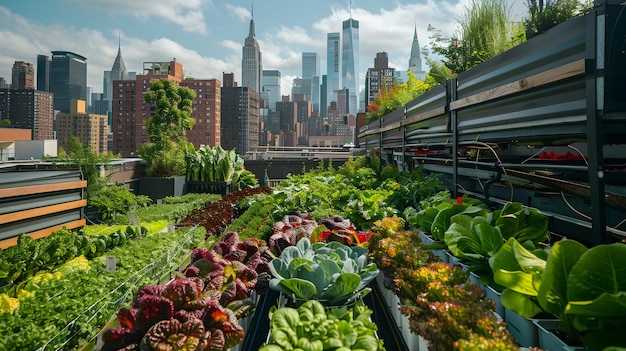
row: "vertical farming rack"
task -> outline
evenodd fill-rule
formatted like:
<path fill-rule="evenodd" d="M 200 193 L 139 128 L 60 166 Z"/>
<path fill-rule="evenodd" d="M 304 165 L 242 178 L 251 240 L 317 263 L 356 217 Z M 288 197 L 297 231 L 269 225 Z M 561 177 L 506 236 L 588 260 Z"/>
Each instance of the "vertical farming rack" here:
<path fill-rule="evenodd" d="M 541 210 L 550 216 L 550 228 L 554 233 L 574 238 L 592 245 L 626 239 L 626 103 L 626 3 L 605 0 L 594 7 L 587 15 L 574 18 L 438 86 L 389 114 L 360 128 L 358 135 L 359 146 L 378 154 L 383 162 L 396 163 L 405 170 L 421 166 L 425 171 L 440 173 L 454 194 L 465 193 L 477 196 L 494 205 L 508 201 L 518 201 Z"/>

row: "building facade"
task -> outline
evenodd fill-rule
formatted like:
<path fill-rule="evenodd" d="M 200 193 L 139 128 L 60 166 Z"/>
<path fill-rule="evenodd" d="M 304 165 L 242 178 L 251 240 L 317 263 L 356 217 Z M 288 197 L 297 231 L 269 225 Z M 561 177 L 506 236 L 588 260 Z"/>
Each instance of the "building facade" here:
<path fill-rule="evenodd" d="M 216 79 L 185 79 L 179 84 L 194 91 L 196 96 L 193 102 L 193 108 L 192 117 L 195 121 L 194 129 L 187 131 L 187 139 L 193 144 L 196 149 L 203 145 L 214 147 L 221 144 L 221 82 Z"/>
<path fill-rule="evenodd" d="M 28 129 L 32 131 L 32 140 L 43 140 L 54 139 L 53 126 L 54 115 L 53 104 L 53 95 L 48 92 L 39 91 L 32 89 L 16 89 L 0 88 L 0 120 L 8 119 L 12 128 Z"/>
<path fill-rule="evenodd" d="M 143 74 L 137 75 L 134 80 L 113 80 L 112 120 L 112 153 L 120 154 L 124 157 L 137 157 L 140 145 L 149 141 L 149 137 L 147 134 L 145 122 L 153 116 L 156 110 L 156 105 L 145 103 L 143 99 L 143 93 L 149 91 L 151 79 L 168 79 L 180 83 L 183 79 L 183 66 L 175 60 L 168 62 L 143 62 Z"/>
<path fill-rule="evenodd" d="M 50 62 L 50 92 L 54 94 L 54 109 L 66 113 L 70 112 L 70 104 L 72 100 L 83 100 L 87 101 L 87 59 L 80 55 L 66 51 L 52 51 L 52 59 Z"/>
<path fill-rule="evenodd" d="M 69 150 L 69 141 L 71 136 L 77 137 L 83 145 L 88 146 L 92 153 L 107 153 L 108 149 L 108 136 L 109 132 L 108 117 L 105 115 L 91 114 L 86 112 L 86 102 L 82 100 L 73 100 L 70 105 L 70 113 L 58 113 L 56 119 L 56 129 L 58 146 L 62 146 L 65 150 Z"/>
<path fill-rule="evenodd" d="M 280 101 L 281 95 L 281 72 L 277 70 L 263 70 L 262 91 L 268 93 L 268 107 L 271 111 L 276 109 L 276 102 Z"/>
<path fill-rule="evenodd" d="M 261 92 L 261 83 L 263 74 L 262 63 L 262 55 L 259 44 L 255 36 L 255 27 L 253 18 L 251 18 L 249 26 L 249 34 L 247 38 L 245 38 L 244 45 L 242 49 L 242 86 L 250 88 L 257 93 Z"/>
<path fill-rule="evenodd" d="M 28 63 L 23 61 L 15 61 L 12 70 L 12 89 L 35 89 L 35 72 L 32 63 Z"/>
<path fill-rule="evenodd" d="M 249 152 L 256 151 L 259 145 L 259 119 L 260 107 L 259 94 L 248 87 L 239 87 L 234 81 L 233 73 L 225 74 L 223 81 L 229 83 L 222 86 L 221 93 L 221 145 L 225 150 L 235 149 L 237 153 L 243 157 Z"/>
<path fill-rule="evenodd" d="M 296 103 L 290 100 L 290 95 L 282 96 L 282 100 L 278 102 L 276 107 L 279 120 L 279 131 L 282 136 L 283 134 L 282 145 L 274 145 L 277 146 L 297 146 L 298 142 L 298 120 L 297 122 L 298 112 Z"/>
<path fill-rule="evenodd" d="M 348 113 L 355 116 L 359 110 L 358 102 L 359 102 L 359 42 L 359 21 L 350 18 L 342 23 L 342 45 L 341 64 L 342 68 L 341 73 L 341 89 L 348 89 L 349 108 Z"/>
<path fill-rule="evenodd" d="M 337 92 L 340 87 L 340 57 L 341 53 L 340 38 L 340 33 L 327 33 L 327 49 L 326 92 L 326 105 L 320 108 L 321 112 L 328 109 L 332 101 L 337 101 Z M 328 114 L 321 114 L 324 118 Z"/>
<path fill-rule="evenodd" d="M 388 64 L 388 54 L 385 52 L 378 52 L 374 61 L 374 67 L 368 69 L 365 81 L 365 90 L 366 104 L 368 105 L 376 99 L 380 91 L 384 91 L 391 88 L 396 82 L 396 73 L 395 68 L 390 68 Z"/>
<path fill-rule="evenodd" d="M 50 60 L 49 56 L 41 54 L 37 56 L 36 82 L 36 89 L 40 91 L 50 91 L 50 86 L 49 88 L 50 80 Z"/>

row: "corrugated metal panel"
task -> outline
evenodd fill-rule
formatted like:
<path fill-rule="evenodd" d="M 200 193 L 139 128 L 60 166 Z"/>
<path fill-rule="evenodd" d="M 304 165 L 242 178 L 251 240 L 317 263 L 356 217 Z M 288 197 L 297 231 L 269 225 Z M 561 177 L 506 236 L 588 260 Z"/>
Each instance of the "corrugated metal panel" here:
<path fill-rule="evenodd" d="M 1 226 L 0 235 L 0 240 L 8 239 L 21 234 L 26 234 L 50 227 L 53 227 L 77 220 L 81 219 L 81 211 L 79 208 L 78 210 L 74 210 L 36 218 L 27 220 L 14 222 L 7 224 Z"/>
<path fill-rule="evenodd" d="M 63 182 L 68 182 L 82 180 L 82 175 L 80 171 L 75 169 L 67 170 L 52 170 L 34 170 L 6 171 L 0 172 L 0 188 L 10 188 L 18 186 L 25 186 L 47 184 L 51 184 Z"/>
<path fill-rule="evenodd" d="M 585 81 L 581 78 L 523 93 L 458 110 L 458 132 L 460 141 L 477 140 L 489 140 L 494 142 L 505 141 L 524 141 L 528 142 L 550 140 L 550 143 L 557 143 L 561 138 L 566 144 L 576 140 L 584 140 L 586 136 L 586 104 Z"/>
<path fill-rule="evenodd" d="M 446 85 L 442 84 L 428 91 L 419 97 L 406 104 L 407 113 L 407 117 L 422 113 L 429 110 L 434 109 L 441 107 L 445 107 L 447 103 Z"/>
<path fill-rule="evenodd" d="M 4 202 L 0 201 L 2 205 L 0 208 L 0 215 L 8 213 L 21 211 L 34 208 L 33 206 L 41 207 L 46 206 L 74 201 L 82 199 L 81 192 L 73 190 L 75 191 L 67 191 L 57 192 L 44 196 L 42 194 L 36 195 L 23 196 L 15 198 L 11 198 L 11 201 Z"/>
<path fill-rule="evenodd" d="M 83 189 L 86 184 L 82 179 L 82 174 L 79 170 L 47 169 L 32 169 L 28 170 L 17 170 L 0 172 L 0 216 L 2 220 L 0 226 L 0 240 L 10 239 L 22 234 L 38 233 L 38 236 L 43 236 L 47 229 L 56 227 L 82 220 L 82 208 L 85 204 L 83 198 Z"/>

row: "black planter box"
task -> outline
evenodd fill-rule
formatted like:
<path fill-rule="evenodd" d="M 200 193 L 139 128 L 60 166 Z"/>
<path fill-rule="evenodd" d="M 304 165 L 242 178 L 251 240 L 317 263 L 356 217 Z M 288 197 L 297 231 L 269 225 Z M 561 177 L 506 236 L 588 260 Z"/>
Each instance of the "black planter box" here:
<path fill-rule="evenodd" d="M 155 202 L 159 199 L 172 196 L 182 196 L 184 193 L 186 178 L 185 176 L 178 176 L 176 177 L 141 177 L 139 183 L 139 189 L 138 193 L 141 195 L 145 195 L 151 198 Z"/>
<path fill-rule="evenodd" d="M 186 181 L 186 193 L 204 193 L 225 195 L 232 192 L 232 184 L 230 181 L 226 182 L 219 182 L 197 181 Z"/>

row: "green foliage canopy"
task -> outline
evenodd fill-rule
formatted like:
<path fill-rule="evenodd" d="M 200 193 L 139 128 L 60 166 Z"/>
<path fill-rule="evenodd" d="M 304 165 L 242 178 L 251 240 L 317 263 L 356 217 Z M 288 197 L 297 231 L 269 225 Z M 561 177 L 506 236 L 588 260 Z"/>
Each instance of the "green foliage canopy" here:
<path fill-rule="evenodd" d="M 194 127 L 195 121 L 191 116 L 192 112 L 192 105 L 195 94 L 192 90 L 186 87 L 178 86 L 175 82 L 165 79 L 151 81 L 149 92 L 144 93 L 144 100 L 155 105 L 156 111 L 153 117 L 146 121 L 146 128 L 150 141 L 140 147 L 139 153 L 147 161 L 147 175 L 152 176 L 161 176 L 166 177 L 184 174 L 185 164 L 185 152 L 194 147 L 186 140 L 186 132 Z"/>

